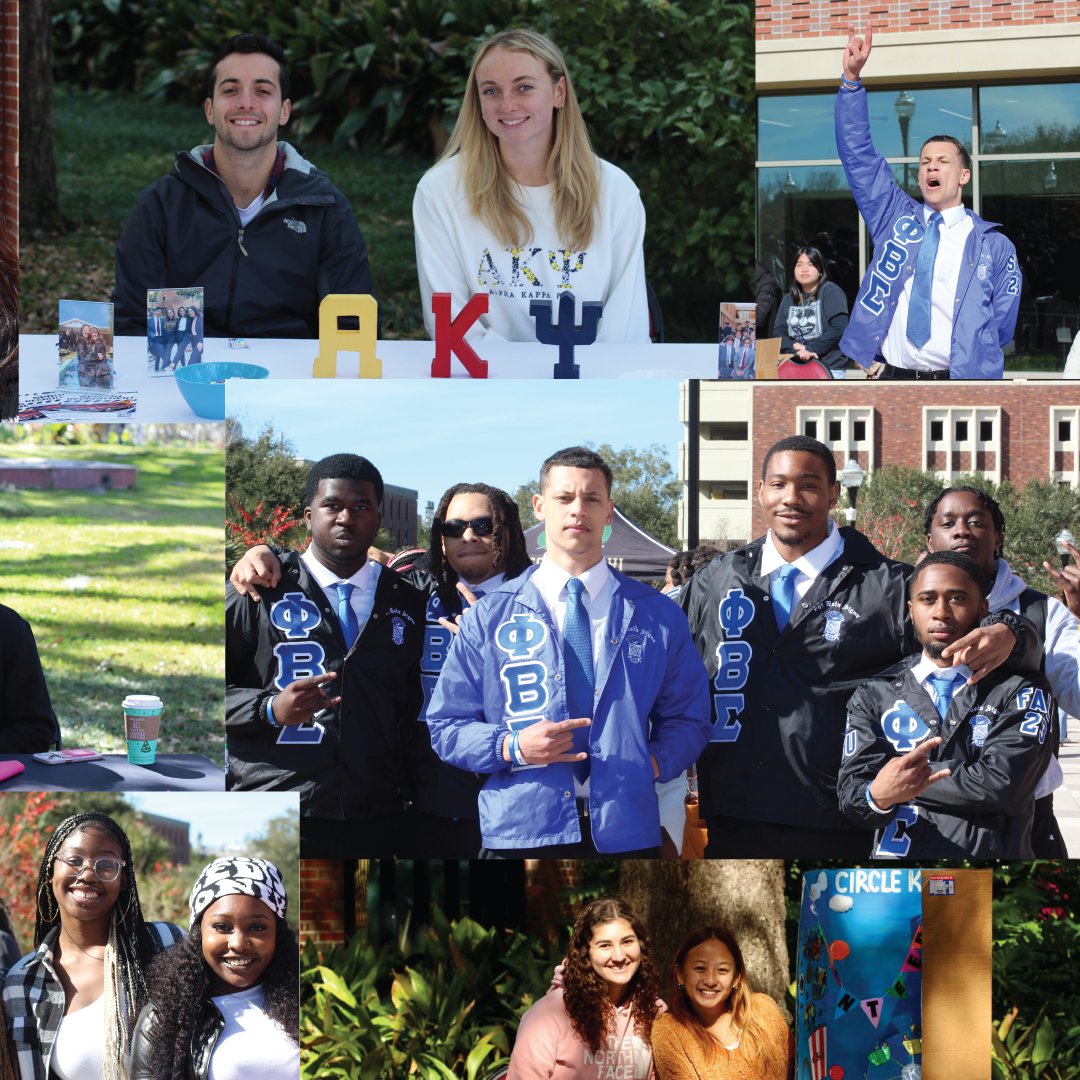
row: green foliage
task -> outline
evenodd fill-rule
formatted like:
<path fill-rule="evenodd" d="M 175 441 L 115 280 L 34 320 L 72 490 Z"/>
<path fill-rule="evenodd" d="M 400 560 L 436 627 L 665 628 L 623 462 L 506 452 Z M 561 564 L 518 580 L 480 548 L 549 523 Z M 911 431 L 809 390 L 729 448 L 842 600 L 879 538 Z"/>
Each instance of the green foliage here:
<path fill-rule="evenodd" d="M 247 850 L 251 855 L 271 861 L 279 868 L 289 901 L 289 922 L 295 925 L 299 921 L 300 903 L 300 888 L 298 859 L 299 843 L 299 815 L 295 809 L 267 821 L 264 834 L 248 841 Z"/>
<path fill-rule="evenodd" d="M 1055 596 L 1060 592 L 1042 566 L 1044 560 L 1057 567 L 1053 538 L 1064 526 L 1073 526 L 1080 518 L 1080 491 L 1033 478 L 1022 489 L 1005 480 L 1000 486 L 977 474 L 962 474 L 947 484 L 933 474 L 905 467 L 887 465 L 873 472 L 859 491 L 857 525 L 886 556 L 913 563 L 925 546 L 924 520 L 926 507 L 946 487 L 969 485 L 982 489 L 1000 502 L 1005 521 L 1005 556 L 1013 569 L 1030 586 Z"/>
<path fill-rule="evenodd" d="M 546 990 L 557 957 L 549 946 L 526 935 L 485 928 L 467 918 L 452 923 L 436 910 L 432 926 L 414 943 L 375 949 L 358 938 L 321 956 L 309 942 L 301 958 L 301 1076 L 372 1079 L 411 1076 L 419 1080 L 478 1079 L 494 1066 L 507 1061 L 512 1036 L 525 1010 Z"/>
<path fill-rule="evenodd" d="M 298 513 L 304 508 L 308 469 L 297 457 L 292 443 L 282 434 L 276 432 L 271 425 L 267 425 L 253 438 L 245 434 L 235 422 L 229 420 L 226 460 L 226 489 L 231 500 L 244 507 L 254 507 L 260 503 L 270 507 L 283 507 Z"/>
<path fill-rule="evenodd" d="M 678 547 L 677 525 L 678 503 L 681 492 L 681 486 L 668 459 L 666 448 L 659 444 L 638 448 L 628 446 L 616 451 L 609 445 L 587 442 L 582 444 L 594 450 L 607 462 L 613 473 L 612 497 L 617 508 L 636 525 L 660 542 L 672 547 Z M 532 508 L 532 495 L 538 491 L 537 481 L 531 481 L 519 486 L 512 494 L 520 510 L 523 527 L 528 528 L 536 521 Z"/>
<path fill-rule="evenodd" d="M 732 0 L 599 0 L 584 6 L 573 0 L 316 0 L 300 7 L 286 0 L 223 0 L 209 8 L 197 0 L 112 0 L 96 5 L 54 0 L 56 81 L 86 88 L 137 89 L 152 100 L 202 101 L 210 58 L 220 43 L 235 33 L 257 28 L 281 41 L 289 55 L 294 115 L 290 128 L 294 139 L 331 140 L 335 147 L 404 150 L 429 163 L 442 146 L 459 105 L 475 43 L 496 30 L 526 24 L 549 34 L 564 49 L 597 153 L 628 171 L 638 185 L 647 210 L 646 265 L 672 340 L 716 340 L 717 300 L 749 298 L 753 234 L 754 105 L 752 8 Z M 338 182 L 357 208 L 363 230 L 365 191 L 350 192 Z M 379 253 L 372 244 L 372 264 L 381 276 Z"/>

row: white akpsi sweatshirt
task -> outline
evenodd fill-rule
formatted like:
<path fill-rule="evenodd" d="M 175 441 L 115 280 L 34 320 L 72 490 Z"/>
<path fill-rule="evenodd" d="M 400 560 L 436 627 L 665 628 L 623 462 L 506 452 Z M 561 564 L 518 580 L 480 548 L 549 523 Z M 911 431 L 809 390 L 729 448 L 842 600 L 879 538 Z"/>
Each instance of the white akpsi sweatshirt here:
<path fill-rule="evenodd" d="M 596 340 L 602 342 L 649 342 L 649 330 L 643 248 L 645 213 L 635 184 L 622 170 L 600 159 L 600 193 L 592 238 L 586 251 L 568 250 L 555 229 L 551 185 L 533 187 L 518 186 L 518 197 L 532 223 L 532 237 L 520 249 L 502 246 L 485 225 L 471 213 L 461 180 L 458 156 L 433 167 L 421 180 L 414 195 L 413 212 L 418 272 L 424 321 L 430 336 L 434 335 L 431 294 L 449 292 L 452 297 L 451 313 L 455 318 L 470 297 L 484 291 L 490 296 L 488 310 L 466 335 L 468 342 L 535 341 L 535 321 L 528 311 L 532 300 L 554 301 L 553 323 L 558 321 L 558 300 L 563 293 L 572 291 L 576 304 L 576 322 L 581 323 L 581 302 L 598 300 L 605 305 Z"/>

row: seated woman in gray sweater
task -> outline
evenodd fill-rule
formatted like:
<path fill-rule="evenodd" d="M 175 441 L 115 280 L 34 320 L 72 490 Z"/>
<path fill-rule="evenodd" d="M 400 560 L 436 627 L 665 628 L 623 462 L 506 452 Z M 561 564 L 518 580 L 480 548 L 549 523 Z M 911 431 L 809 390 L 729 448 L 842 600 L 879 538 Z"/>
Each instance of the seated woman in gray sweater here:
<path fill-rule="evenodd" d="M 817 248 L 806 246 L 797 251 L 793 272 L 793 281 L 789 291 L 782 299 L 773 327 L 773 337 L 781 337 L 781 352 L 793 354 L 796 360 L 819 360 L 834 378 L 843 378 L 847 360 L 839 350 L 839 341 L 848 323 L 847 299 L 842 289 L 829 280 L 823 256 Z"/>

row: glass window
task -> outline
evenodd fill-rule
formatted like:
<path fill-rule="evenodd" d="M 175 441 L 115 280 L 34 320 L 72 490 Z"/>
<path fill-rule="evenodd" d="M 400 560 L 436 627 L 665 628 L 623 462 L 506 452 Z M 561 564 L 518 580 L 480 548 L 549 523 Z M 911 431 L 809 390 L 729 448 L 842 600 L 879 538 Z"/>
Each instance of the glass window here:
<path fill-rule="evenodd" d="M 1071 441 L 1071 423 L 1067 420 L 1061 420 L 1058 425 L 1058 442 L 1067 442 Z"/>
<path fill-rule="evenodd" d="M 943 89 L 926 89 L 871 91 L 868 95 L 872 138 L 876 149 L 887 158 L 917 156 L 922 145 L 931 136 L 945 134 L 954 136 L 970 149 L 972 141 L 972 90 L 966 87 Z M 910 110 L 906 139 L 901 119 Z"/>
<path fill-rule="evenodd" d="M 993 427 L 993 422 L 988 420 L 981 420 L 979 430 L 979 439 L 983 442 L 990 442 L 994 440 Z"/>
<path fill-rule="evenodd" d="M 842 423 L 838 420 L 830 420 L 828 423 L 828 438 L 830 443 L 839 443 L 842 437 Z"/>
<path fill-rule="evenodd" d="M 758 159 L 764 161 L 836 160 L 837 156 L 833 118 L 835 94 L 829 93 L 770 97 L 759 97 L 758 102 Z"/>
<path fill-rule="evenodd" d="M 941 442 L 944 435 L 942 420 L 932 420 L 930 424 L 930 438 L 931 442 Z"/>
<path fill-rule="evenodd" d="M 853 441 L 858 442 L 863 442 L 866 438 L 866 422 L 863 420 L 853 420 Z"/>
<path fill-rule="evenodd" d="M 807 420 L 804 425 L 804 434 L 808 437 L 813 438 L 817 437 L 817 420 Z"/>
<path fill-rule="evenodd" d="M 998 86 L 980 88 L 979 95 L 981 125 L 980 154 L 1073 151 L 1080 149 L 1080 82 L 1021 86 Z"/>
<path fill-rule="evenodd" d="M 968 422 L 965 420 L 957 420 L 955 427 L 955 438 L 957 442 L 966 442 L 968 439 Z"/>

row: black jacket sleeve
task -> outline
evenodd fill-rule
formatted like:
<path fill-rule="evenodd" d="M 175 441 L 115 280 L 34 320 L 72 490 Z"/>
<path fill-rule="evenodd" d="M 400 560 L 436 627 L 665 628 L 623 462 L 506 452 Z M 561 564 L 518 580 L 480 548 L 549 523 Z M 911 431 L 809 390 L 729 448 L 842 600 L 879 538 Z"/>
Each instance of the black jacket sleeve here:
<path fill-rule="evenodd" d="M 57 723 L 51 704 L 35 641 L 29 624 L 10 608 L 0 607 L 0 753 L 33 753 L 47 750 L 56 737 Z"/>

